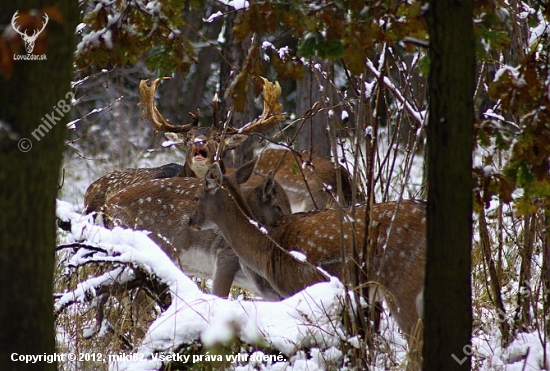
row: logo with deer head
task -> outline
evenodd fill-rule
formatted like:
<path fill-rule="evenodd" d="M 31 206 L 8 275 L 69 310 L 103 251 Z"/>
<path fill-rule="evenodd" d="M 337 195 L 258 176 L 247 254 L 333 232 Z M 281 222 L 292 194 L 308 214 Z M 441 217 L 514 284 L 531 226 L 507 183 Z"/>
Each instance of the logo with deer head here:
<path fill-rule="evenodd" d="M 18 25 L 16 24 L 16 20 L 18 17 L 18 11 L 16 11 L 12 18 L 11 22 L 12 28 L 19 34 L 20 34 L 24 42 L 27 53 L 30 54 L 32 53 L 34 49 L 35 43 L 38 37 L 44 30 L 49 20 L 48 14 L 44 14 L 44 20 L 42 28 L 39 30 L 34 30 L 33 34 L 29 36 L 26 29 L 25 32 L 21 32 Z"/>

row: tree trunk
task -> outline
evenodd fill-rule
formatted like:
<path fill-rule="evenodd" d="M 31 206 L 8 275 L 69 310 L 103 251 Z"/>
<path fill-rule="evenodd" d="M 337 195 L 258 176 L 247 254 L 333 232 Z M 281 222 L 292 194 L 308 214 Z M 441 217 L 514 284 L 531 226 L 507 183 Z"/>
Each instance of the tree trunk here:
<path fill-rule="evenodd" d="M 237 14 L 234 12 L 230 12 L 223 18 L 226 20 L 224 37 L 225 41 L 222 48 L 222 54 L 224 58 L 221 63 L 220 72 L 220 96 L 222 100 L 220 104 L 220 120 L 225 121 L 227 114 L 232 108 L 233 103 L 231 98 L 226 96 L 226 92 L 234 79 L 243 67 L 247 55 L 252 44 L 248 41 L 240 42 L 234 39 L 233 29 Z M 257 116 L 255 111 L 254 98 L 254 90 L 251 82 L 248 82 L 245 106 L 243 111 L 234 111 L 231 124 L 234 128 L 239 128 L 254 120 Z M 226 167 L 239 167 L 246 162 L 253 158 L 252 145 L 254 141 L 254 137 L 249 137 L 246 141 L 234 150 L 226 152 L 223 158 Z"/>
<path fill-rule="evenodd" d="M 531 277 L 531 267 L 533 254 L 533 250 L 537 231 L 537 219 L 536 214 L 526 214 L 524 218 L 523 245 L 519 251 L 521 257 L 521 261 L 516 312 L 514 316 L 514 326 L 517 331 L 527 331 L 528 328 L 531 321 L 529 308 L 531 303 L 531 297 L 530 293 L 531 289 L 530 285 Z"/>
<path fill-rule="evenodd" d="M 431 63 L 428 82 L 429 92 L 429 122 L 427 130 L 428 150 L 428 201 L 427 234 L 428 238 L 423 321 L 424 329 L 423 370 L 469 370 L 471 363 L 471 329 L 472 319 L 471 296 L 472 183 L 473 99 L 475 84 L 475 64 L 473 26 L 473 0 L 454 1 L 440 0 L 430 2 L 427 17 L 430 40 L 429 55 Z"/>
<path fill-rule="evenodd" d="M 328 133 L 329 118 L 326 111 L 320 111 L 305 122 L 297 136 L 297 149 L 309 151 L 314 154 L 328 157 L 331 155 L 330 144 Z M 321 89 L 313 71 L 310 69 L 305 72 L 304 80 L 297 81 L 296 94 L 296 112 L 299 117 L 303 117 L 308 110 L 318 101 L 322 104 L 320 107 L 324 107 L 323 101 L 324 101 Z M 322 70 L 326 72 L 328 64 L 325 62 L 318 62 L 321 66 Z M 331 86 L 323 86 L 322 88 L 328 95 L 331 90 Z"/>
<path fill-rule="evenodd" d="M 495 306 L 496 317 L 500 319 L 499 326 L 501 332 L 502 342 L 504 345 L 508 345 L 511 339 L 510 327 L 506 318 L 506 313 L 502 298 L 500 278 L 499 280 L 495 263 L 491 255 L 491 243 L 490 236 L 486 220 L 485 210 L 482 207 L 479 217 L 479 232 L 482 249 L 485 260 L 488 267 L 490 284 L 492 297 L 491 299 Z"/>
<path fill-rule="evenodd" d="M 544 219 L 544 231 L 542 239 L 543 244 L 542 249 L 542 256 L 543 260 L 541 273 L 543 304 L 543 318 L 550 318 L 550 218 L 549 201 L 547 200 L 544 208 L 545 212 Z M 544 325 L 544 334 L 547 340 L 550 338 L 550 326 L 549 321 L 546 321 Z M 548 360 L 548 354 L 544 351 L 544 364 L 547 364 Z"/>
<path fill-rule="evenodd" d="M 212 5 L 208 2 L 204 2 L 201 9 L 196 10 L 189 6 L 182 16 L 187 24 L 181 31 L 189 40 L 196 44 L 201 45 L 197 55 L 198 63 L 192 66 L 189 75 L 185 77 L 179 72 L 174 73 L 174 78 L 169 82 L 159 85 L 160 100 L 158 106 L 164 117 L 173 123 L 180 125 L 190 122 L 189 112 L 195 113 L 198 107 L 201 111 L 201 126 L 212 126 L 212 121 L 209 115 L 214 92 L 209 92 L 207 83 L 219 67 L 221 61 L 220 52 L 215 46 L 206 44 L 205 40 L 215 40 L 223 27 L 222 18 L 217 19 L 210 23 L 205 23 L 202 19 L 208 8 L 215 7 L 209 11 L 214 13 L 218 8 L 217 4 Z"/>
<path fill-rule="evenodd" d="M 53 278 L 56 235 L 55 218 L 55 202 L 66 129 L 65 125 L 69 117 L 68 111 L 72 96 L 70 85 L 73 55 L 75 48 L 75 28 L 78 17 L 78 5 L 76 1 L 60 0 L 54 6 L 63 16 L 63 24 L 58 24 L 51 13 L 45 31 L 48 42 L 44 53 L 48 60 L 16 60 L 14 72 L 10 79 L 0 74 L 0 203 L 4 211 L 0 216 L 0 370 L 56 370 L 56 364 L 42 361 L 35 364 L 11 361 L 14 355 L 55 355 L 54 319 L 53 314 Z M 0 24 L 7 25 L 16 10 L 20 15 L 36 9 L 42 17 L 41 8 L 53 4 L 49 1 L 17 1 L 4 3 L 0 19 Z M 49 117 L 54 120 L 49 129 L 44 123 Z M 22 47 L 16 54 L 28 54 Z M 40 48 L 37 41 L 35 52 Z M 27 33 L 32 34 L 32 27 Z"/>

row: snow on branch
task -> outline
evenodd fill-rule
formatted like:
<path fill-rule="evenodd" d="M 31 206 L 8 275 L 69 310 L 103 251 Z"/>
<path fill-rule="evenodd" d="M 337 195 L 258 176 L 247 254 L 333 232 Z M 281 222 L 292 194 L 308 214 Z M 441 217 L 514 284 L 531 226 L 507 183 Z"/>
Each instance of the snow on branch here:
<path fill-rule="evenodd" d="M 295 356 L 301 349 L 314 347 L 319 352 L 332 352 L 337 345 L 346 340 L 340 318 L 343 308 L 344 287 L 337 279 L 309 287 L 303 291 L 281 302 L 227 300 L 201 292 L 193 281 L 183 273 L 157 245 L 143 232 L 117 228 L 109 230 L 97 225 L 93 225 L 91 217 L 77 214 L 70 204 L 58 200 L 57 217 L 72 225 L 68 243 L 59 248 L 67 253 L 67 269 L 88 263 L 101 262 L 107 266 L 111 265 L 111 269 L 79 283 L 75 289 L 56 295 L 55 310 L 59 311 L 74 303 L 98 303 L 93 300 L 103 292 L 104 287 L 124 284 L 135 280 L 137 272 L 145 272 L 166 285 L 172 302 L 152 323 L 136 352 L 143 354 L 144 358 L 139 360 L 117 360 L 109 366 L 117 370 L 143 370 L 162 369 L 163 363 L 158 353 L 177 352 L 184 344 L 200 340 L 204 346 L 210 346 L 230 341 L 236 337 L 246 343 L 273 347 L 286 357 L 280 364 L 282 368 L 291 366 L 287 358 Z M 317 357 L 299 361 L 309 363 L 309 368 L 318 368 Z"/>
<path fill-rule="evenodd" d="M 404 107 L 409 114 L 421 125 L 423 124 L 425 117 L 425 112 L 417 111 L 401 93 L 399 90 L 388 76 L 383 76 L 382 80 L 384 84 Z M 367 58 L 367 66 L 372 73 L 379 79 L 381 77 L 381 73 L 376 69 L 371 61 Z"/>

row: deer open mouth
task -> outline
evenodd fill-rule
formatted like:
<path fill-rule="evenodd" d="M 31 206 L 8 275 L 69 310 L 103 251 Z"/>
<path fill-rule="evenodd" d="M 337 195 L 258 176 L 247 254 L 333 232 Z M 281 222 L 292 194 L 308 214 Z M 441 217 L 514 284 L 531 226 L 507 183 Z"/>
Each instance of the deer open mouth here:
<path fill-rule="evenodd" d="M 193 159 L 196 161 L 205 161 L 207 158 L 208 154 L 205 148 L 195 148 L 193 155 Z"/>

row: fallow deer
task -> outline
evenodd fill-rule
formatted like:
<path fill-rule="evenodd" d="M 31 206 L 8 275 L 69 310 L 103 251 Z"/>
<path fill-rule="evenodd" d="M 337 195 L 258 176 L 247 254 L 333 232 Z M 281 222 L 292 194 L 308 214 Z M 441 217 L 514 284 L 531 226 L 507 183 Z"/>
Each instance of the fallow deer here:
<path fill-rule="evenodd" d="M 285 216 L 265 234 L 256 227 L 252 214 L 238 186 L 247 178 L 224 175 L 216 162 L 207 173 L 203 185 L 197 192 L 195 210 L 189 220 L 190 227 L 199 230 L 217 227 L 243 264 L 264 278 L 281 297 L 286 298 L 307 286 L 327 279 L 314 267 L 319 267 L 328 274 L 343 278 L 343 274 L 352 266 L 358 266 L 362 272 L 361 283 L 370 285 L 371 295 L 382 293 L 398 325 L 410 341 L 419 317 L 424 275 L 426 236 L 425 207 L 423 203 L 415 201 L 392 202 L 372 205 L 368 235 L 365 227 L 366 205 L 356 205 L 354 218 L 350 209 L 344 209 L 344 219 L 340 221 L 339 210 L 333 209 Z M 351 261 L 351 240 L 360 241 L 365 240 L 370 245 L 368 257 L 363 257 L 361 261 Z M 289 251 L 298 251 L 306 256 L 306 261 L 297 261 Z M 343 256 L 346 264 L 342 265 Z"/>
<path fill-rule="evenodd" d="M 337 198 L 337 183 L 338 173 L 335 167 L 339 166 L 343 199 L 339 203 L 345 206 L 350 206 L 352 187 L 349 174 L 343 166 L 335 164 L 329 160 L 319 156 L 279 149 L 269 148 L 259 154 L 255 172 L 265 176 L 271 170 L 275 170 L 275 178 L 287 192 L 293 212 L 298 212 L 320 210 L 330 207 Z"/>
<path fill-rule="evenodd" d="M 278 84 L 273 84 L 264 79 L 264 108 L 261 116 L 255 123 L 239 130 L 230 127 L 226 136 L 222 135 L 222 129 L 216 125 L 212 128 L 198 127 L 199 111 L 192 115 L 192 123 L 180 126 L 172 125 L 165 120 L 154 104 L 154 97 L 157 86 L 163 79 L 156 79 L 149 88 L 145 80 L 140 82 L 141 104 L 143 108 L 142 116 L 151 122 L 155 132 L 164 131 L 168 139 L 185 149 L 186 157 L 184 165 L 174 163 L 155 168 L 117 170 L 97 180 L 90 185 L 85 194 L 85 207 L 86 213 L 97 211 L 105 202 L 109 196 L 132 184 L 145 180 L 178 177 L 197 177 L 202 178 L 213 163 L 218 152 L 234 149 L 239 145 L 252 133 L 265 133 L 282 119 L 281 106 L 278 101 L 281 91 Z M 331 189 L 334 195 L 337 188 L 337 173 L 334 163 L 319 156 L 312 156 L 306 167 L 301 153 L 280 149 L 268 149 L 263 151 L 256 167 L 257 172 L 265 176 L 276 167 L 276 179 L 285 189 L 289 197 L 294 212 L 327 208 L 332 198 L 328 195 Z M 340 166 L 344 198 L 343 203 L 348 204 L 350 200 L 351 188 L 348 175 L 344 168 Z M 214 110 L 217 105 L 214 99 Z"/>
<path fill-rule="evenodd" d="M 149 231 L 152 239 L 179 264 L 183 271 L 192 276 L 213 280 L 212 293 L 222 297 L 227 297 L 233 284 L 254 292 L 266 299 L 275 300 L 281 298 L 262 277 L 253 272 L 241 267 L 239 259 L 220 234 L 216 230 L 198 231 L 189 229 L 187 222 L 194 208 L 193 200 L 196 190 L 203 184 L 201 179 L 185 177 L 186 178 L 155 179 L 141 182 L 130 186 L 109 197 L 106 203 L 100 211 L 105 214 L 109 227 L 120 226 Z M 255 218 L 263 225 L 272 225 L 283 216 L 290 214 L 290 205 L 285 192 L 274 180 L 272 172 L 265 177 L 254 176 L 245 183 L 242 190 Z M 241 180 L 245 172 L 248 179 L 247 167 L 242 167 L 234 172 L 234 176 Z"/>
<path fill-rule="evenodd" d="M 251 132 L 264 133 L 270 129 L 282 118 L 277 100 L 280 94 L 280 88 L 278 84 L 272 84 L 264 78 L 264 95 L 269 98 L 264 103 L 264 111 L 256 123 L 239 132 L 235 129 L 229 127 L 227 135 L 222 135 L 221 128 L 198 127 L 200 114 L 199 110 L 194 114 L 190 113 L 192 120 L 189 124 L 178 126 L 168 123 L 154 105 L 154 97 L 156 89 L 159 83 L 167 78 L 154 80 L 149 87 L 146 79 L 140 82 L 142 117 L 151 122 L 154 132 L 163 131 L 172 142 L 183 148 L 187 156 L 184 165 L 173 163 L 154 168 L 127 169 L 114 171 L 95 181 L 88 187 L 84 198 L 85 212 L 90 213 L 96 211 L 103 205 L 109 196 L 131 185 L 145 180 L 178 177 L 197 177 L 202 178 L 214 161 L 217 152 L 234 149 L 244 141 Z"/>

